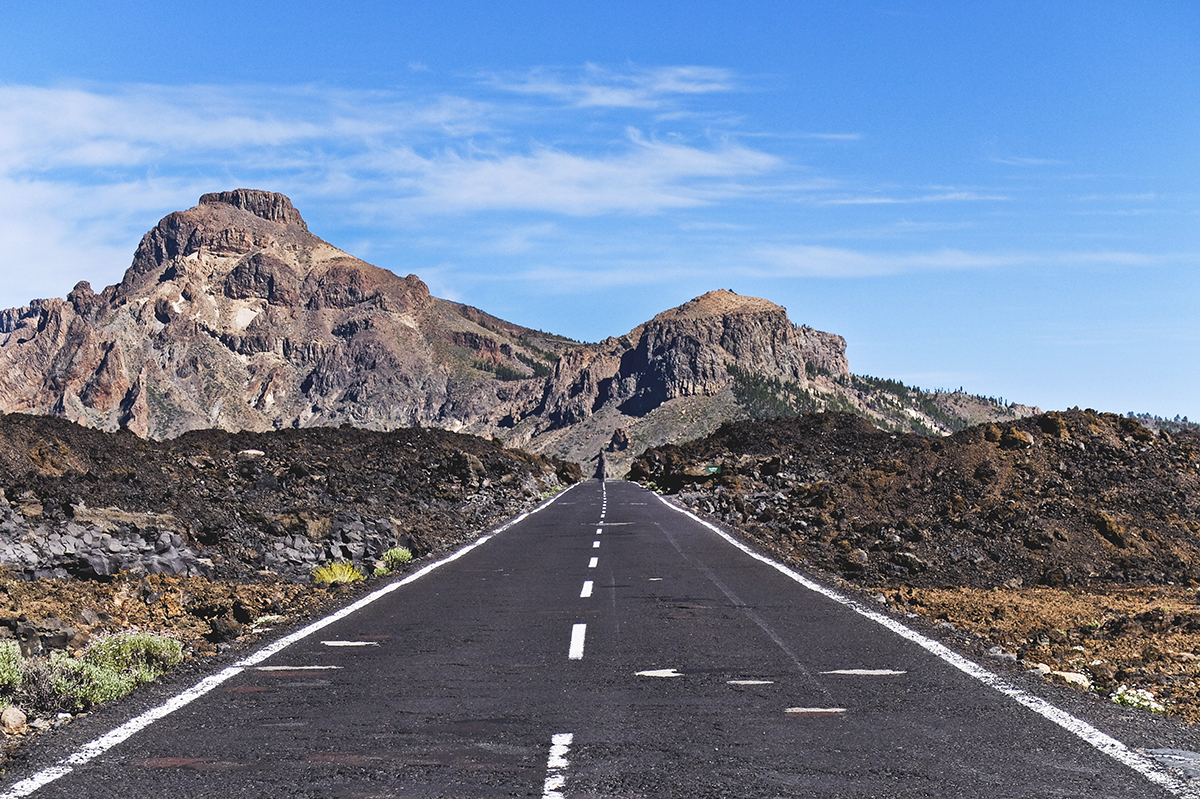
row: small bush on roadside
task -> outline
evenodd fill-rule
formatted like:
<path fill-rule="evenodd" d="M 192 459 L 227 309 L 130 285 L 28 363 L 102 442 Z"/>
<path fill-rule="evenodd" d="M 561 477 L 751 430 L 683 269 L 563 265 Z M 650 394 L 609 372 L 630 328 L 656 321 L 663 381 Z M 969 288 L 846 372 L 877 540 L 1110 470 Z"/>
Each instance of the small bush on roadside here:
<path fill-rule="evenodd" d="M 365 579 L 363 575 L 351 562 L 334 562 L 317 567 L 311 574 L 313 581 L 319 585 L 329 585 L 339 583 L 349 583 Z"/>
<path fill-rule="evenodd" d="M 49 659 L 47 666 L 51 688 L 58 697 L 62 707 L 74 712 L 86 710 L 95 705 L 121 698 L 132 691 L 139 681 L 133 673 L 124 673 L 83 660 L 72 658 L 61 652 L 55 652 Z"/>
<path fill-rule="evenodd" d="M 82 655 L 82 661 L 115 671 L 128 671 L 137 675 L 139 683 L 149 682 L 183 661 L 183 648 L 180 642 L 167 636 L 133 631 L 104 636 L 93 640 Z"/>
<path fill-rule="evenodd" d="M 150 682 L 183 660 L 183 648 L 179 641 L 167 636 L 135 631 L 99 636 L 77 659 L 61 651 L 53 652 L 48 659 L 22 659 L 14 642 L 0 642 L 0 692 L 11 695 L 26 707 L 64 710 L 75 712 L 87 710 L 95 705 L 123 697 L 140 684 Z"/>
<path fill-rule="evenodd" d="M 10 694 L 20 687 L 22 680 L 21 671 L 22 659 L 18 644 L 13 641 L 2 641 L 0 645 L 0 693 Z"/>
<path fill-rule="evenodd" d="M 404 547 L 397 547 L 388 550 L 383 555 L 382 559 L 387 568 L 392 571 L 398 570 L 414 558 L 410 550 Z"/>
<path fill-rule="evenodd" d="M 1153 713 L 1164 713 L 1167 709 L 1165 705 L 1157 700 L 1152 692 L 1145 689 L 1130 688 L 1125 685 L 1120 685 L 1110 696 L 1110 700 L 1115 704 L 1147 710 Z"/>

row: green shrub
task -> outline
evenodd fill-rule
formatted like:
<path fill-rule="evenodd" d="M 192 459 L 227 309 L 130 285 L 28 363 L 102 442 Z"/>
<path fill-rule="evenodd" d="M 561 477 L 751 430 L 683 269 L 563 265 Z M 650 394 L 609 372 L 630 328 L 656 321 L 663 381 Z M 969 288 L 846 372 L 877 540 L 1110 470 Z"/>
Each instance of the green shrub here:
<path fill-rule="evenodd" d="M 90 643 L 80 659 L 90 664 L 116 671 L 128 671 L 138 676 L 141 683 L 149 682 L 183 661 L 183 648 L 180 642 L 167 636 L 135 631 L 130 631 L 99 637 Z"/>
<path fill-rule="evenodd" d="M 365 579 L 363 575 L 351 562 L 334 562 L 317 567 L 311 574 L 313 581 L 320 585 L 327 585 L 339 583 L 349 583 Z"/>
<path fill-rule="evenodd" d="M 23 658 L 20 653 L 18 644 L 14 641 L 2 641 L 0 645 L 0 692 L 10 694 L 20 688 L 22 681 L 22 674 L 21 667 Z"/>
<path fill-rule="evenodd" d="M 125 673 L 84 660 L 72 658 L 63 652 L 56 652 L 51 655 L 47 665 L 50 687 L 58 697 L 62 706 L 76 712 L 86 710 L 97 704 L 121 698 L 131 692 L 138 683 L 139 676 L 132 672 Z"/>
<path fill-rule="evenodd" d="M 398 570 L 414 558 L 410 550 L 404 547 L 397 547 L 388 550 L 383 555 L 382 559 L 387 568 L 392 571 Z"/>

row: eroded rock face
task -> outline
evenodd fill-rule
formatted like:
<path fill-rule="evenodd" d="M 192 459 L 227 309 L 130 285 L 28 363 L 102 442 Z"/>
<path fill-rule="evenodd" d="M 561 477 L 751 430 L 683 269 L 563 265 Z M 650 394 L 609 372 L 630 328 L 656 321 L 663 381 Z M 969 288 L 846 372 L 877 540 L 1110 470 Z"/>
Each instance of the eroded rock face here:
<path fill-rule="evenodd" d="M 144 438 L 169 439 L 196 428 L 255 431 L 348 424 L 374 430 L 427 425 L 505 440 L 507 444 L 584 463 L 595 458 L 619 429 L 627 431 L 627 448 L 615 450 L 614 475 L 646 447 L 706 435 L 723 421 L 751 414 L 750 394 L 776 411 L 781 394 L 818 406 L 852 407 L 893 427 L 934 420 L 902 412 L 881 418 L 870 393 L 876 388 L 851 381 L 842 337 L 791 323 L 785 309 L 767 300 L 716 290 L 658 315 L 623 336 L 588 345 L 521 327 L 472 308 L 433 297 L 417 275 L 402 277 L 348 255 L 312 234 L 288 197 L 269 192 L 239 189 L 204 195 L 196 207 L 167 215 L 143 237 L 121 282 L 98 293 L 83 281 L 64 299 L 35 300 L 25 307 L 0 311 L 0 411 L 52 415 L 109 431 L 124 427 Z M 990 406 L 946 409 L 946 414 L 981 421 L 1017 413 Z"/>
<path fill-rule="evenodd" d="M 427 424 L 456 429 L 491 417 L 502 395 L 534 401 L 540 394 L 540 378 L 523 387 L 508 385 L 472 367 L 472 348 L 517 376 L 533 371 L 516 356 L 540 357 L 472 322 L 457 306 L 433 298 L 416 275 L 403 278 L 343 253 L 310 233 L 299 213 L 284 195 L 243 189 L 204 195 L 197 207 L 168 215 L 144 236 L 122 281 L 98 294 L 82 282 L 65 299 L 42 300 L 0 314 L 0 410 L 54 415 L 110 431 L 124 425 L 142 437 L 170 438 L 190 429 L 264 430 L 348 422 L 375 430 Z"/>
<path fill-rule="evenodd" d="M 577 423 L 608 403 L 616 403 L 624 414 L 639 417 L 672 399 L 695 396 L 713 396 L 731 383 L 730 365 L 770 378 L 807 385 L 806 364 L 811 362 L 837 374 L 848 374 L 844 338 L 791 324 L 783 308 L 761 298 L 743 297 L 726 290 L 713 291 L 658 316 L 624 336 L 572 352 L 559 361 L 538 413 L 551 428 Z"/>

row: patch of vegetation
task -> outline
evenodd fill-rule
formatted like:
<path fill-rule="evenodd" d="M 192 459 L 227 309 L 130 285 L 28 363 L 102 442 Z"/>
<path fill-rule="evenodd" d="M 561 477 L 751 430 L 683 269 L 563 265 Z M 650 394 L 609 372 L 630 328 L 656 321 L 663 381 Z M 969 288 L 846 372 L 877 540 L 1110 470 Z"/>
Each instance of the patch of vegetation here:
<path fill-rule="evenodd" d="M 534 358 L 518 352 L 516 358 L 531 368 L 535 377 L 541 377 L 549 376 L 553 370 L 551 366 L 544 361 L 539 361 Z"/>
<path fill-rule="evenodd" d="M 382 576 L 401 569 L 413 559 L 413 554 L 407 547 L 396 547 L 386 551 L 381 557 L 380 564 L 375 568 L 374 576 Z"/>
<path fill-rule="evenodd" d="M 1146 689 L 1131 688 L 1123 684 L 1118 687 L 1110 696 L 1110 700 L 1115 704 L 1147 710 L 1153 713 L 1164 713 L 1167 709 L 1163 703 L 1158 701 L 1153 693 Z"/>
<path fill-rule="evenodd" d="M 352 563 L 341 561 L 329 563 L 318 567 L 312 571 L 311 576 L 316 584 L 325 586 L 335 584 L 356 582 L 366 578 Z"/>
<path fill-rule="evenodd" d="M 95 638 L 78 658 L 57 650 L 49 658 L 23 659 L 16 642 L 8 641 L 0 642 L 0 697 L 15 704 L 54 708 L 74 712 L 85 711 L 96 705 L 123 697 L 139 685 L 151 682 L 183 661 L 183 647 L 179 641 L 168 636 L 138 631 L 127 631 Z"/>
<path fill-rule="evenodd" d="M 529 376 L 505 364 L 495 363 L 489 361 L 475 360 L 472 365 L 479 370 L 493 373 L 497 378 L 503 381 L 510 381 L 528 379 Z"/>
<path fill-rule="evenodd" d="M 732 390 L 739 404 L 751 419 L 766 419 L 787 416 L 797 416 L 809 411 L 819 410 L 821 403 L 807 390 L 794 383 L 786 382 L 742 369 L 730 363 L 726 368 L 733 379 Z"/>

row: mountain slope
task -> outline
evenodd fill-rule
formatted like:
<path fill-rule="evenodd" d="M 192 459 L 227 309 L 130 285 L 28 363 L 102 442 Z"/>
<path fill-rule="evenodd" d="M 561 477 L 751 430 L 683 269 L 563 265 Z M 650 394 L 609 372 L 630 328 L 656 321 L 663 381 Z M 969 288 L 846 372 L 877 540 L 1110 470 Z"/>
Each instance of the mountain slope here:
<path fill-rule="evenodd" d="M 791 323 L 785 309 L 767 300 L 717 290 L 660 314 L 621 337 L 585 345 L 507 322 L 480 310 L 434 297 L 415 274 L 404 278 L 355 258 L 313 235 L 287 196 L 242 189 L 204 195 L 196 207 L 168 215 L 144 236 L 121 282 L 97 294 L 83 281 L 64 299 L 36 300 L 26 307 L 0 311 L 0 411 L 53 415 L 110 431 L 123 426 L 144 437 L 166 439 L 202 427 L 254 431 L 349 424 L 371 430 L 426 425 L 498 438 L 512 445 L 585 463 L 606 448 L 617 469 L 648 446 L 705 435 L 726 420 L 826 409 L 855 411 L 890 429 L 945 433 L 979 420 L 1014 418 L 1033 409 L 1003 406 L 964 395 L 927 395 L 888 381 L 851 375 L 842 337 Z"/>

